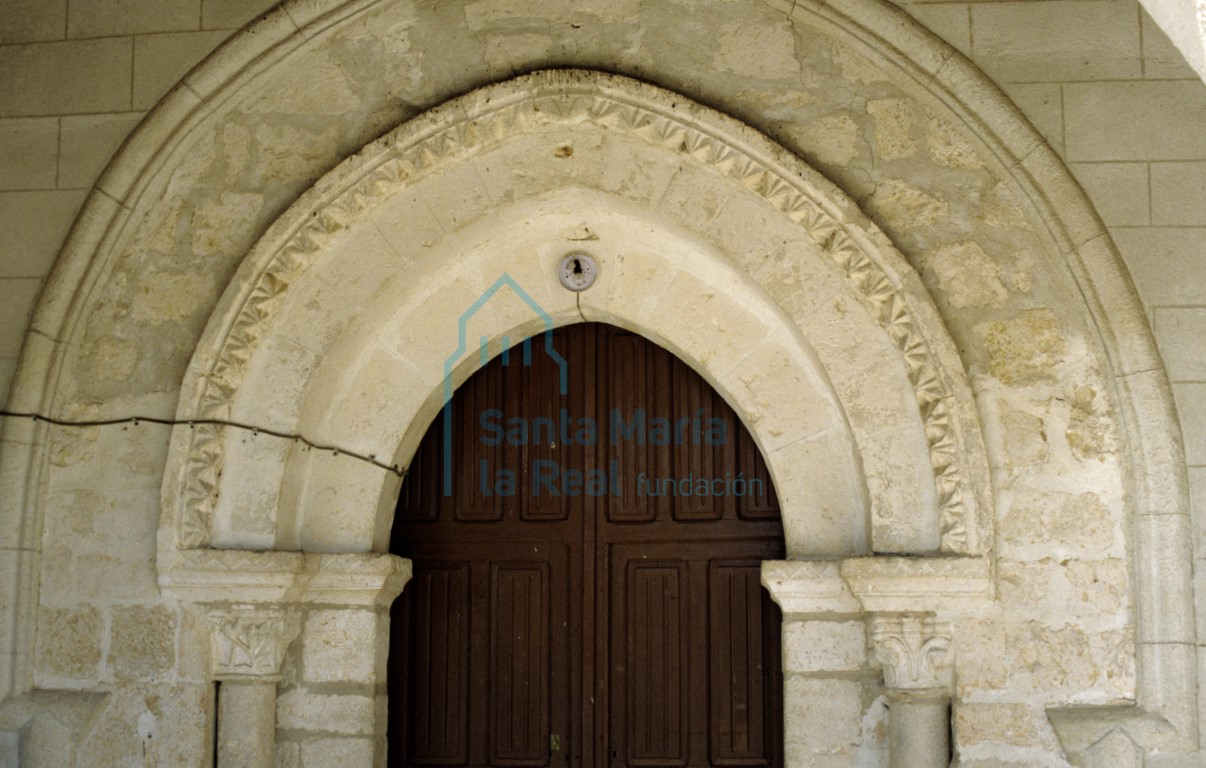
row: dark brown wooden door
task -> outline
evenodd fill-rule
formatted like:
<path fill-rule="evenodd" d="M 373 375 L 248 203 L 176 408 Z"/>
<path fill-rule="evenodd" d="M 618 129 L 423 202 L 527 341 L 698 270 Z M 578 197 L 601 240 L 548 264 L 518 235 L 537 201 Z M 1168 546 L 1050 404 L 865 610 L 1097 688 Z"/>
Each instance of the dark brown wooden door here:
<path fill-rule="evenodd" d="M 663 349 L 635 334 L 604 324 L 578 324 L 536 337 L 496 358 L 455 392 L 448 444 L 443 416 L 437 416 L 409 468 L 394 522 L 392 551 L 415 561 L 415 576 L 393 608 L 389 676 L 391 766 L 532 766 L 602 768 L 629 766 L 781 766 L 780 614 L 759 583 L 760 562 L 784 557 L 778 502 L 760 453 L 734 413 L 700 376 Z M 451 448 L 451 495 L 445 495 L 445 447 Z"/>

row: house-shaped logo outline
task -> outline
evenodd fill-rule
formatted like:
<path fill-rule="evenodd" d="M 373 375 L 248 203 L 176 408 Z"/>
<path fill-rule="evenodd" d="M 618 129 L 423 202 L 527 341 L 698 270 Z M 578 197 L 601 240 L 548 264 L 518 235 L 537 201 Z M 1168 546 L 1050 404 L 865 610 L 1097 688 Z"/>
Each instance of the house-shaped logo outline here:
<path fill-rule="evenodd" d="M 452 474 L 452 368 L 467 350 L 467 324 L 472 317 L 504 287 L 509 287 L 525 303 L 530 307 L 544 324 L 545 346 L 546 353 L 557 363 L 559 371 L 559 391 L 561 396 L 566 396 L 568 388 L 568 362 L 554 349 L 552 335 L 554 328 L 553 320 L 533 298 L 507 273 L 503 273 L 458 319 L 458 344 L 456 350 L 444 361 L 443 394 L 443 496 L 452 496 L 453 479 Z M 486 339 L 483 338 L 480 352 L 483 366 L 488 360 L 486 353 Z M 508 337 L 502 337 L 504 365 L 509 351 Z M 524 365 L 530 365 L 530 356 L 525 354 Z"/>

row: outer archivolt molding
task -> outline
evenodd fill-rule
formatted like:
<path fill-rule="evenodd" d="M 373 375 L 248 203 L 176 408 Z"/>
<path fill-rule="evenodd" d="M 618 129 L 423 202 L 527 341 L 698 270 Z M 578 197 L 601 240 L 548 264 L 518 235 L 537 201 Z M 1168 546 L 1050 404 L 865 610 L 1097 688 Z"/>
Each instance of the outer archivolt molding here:
<path fill-rule="evenodd" d="M 288 217 L 271 230 L 256 248 L 268 251 L 250 258 L 263 266 L 244 294 L 209 371 L 204 374 L 194 403 L 197 418 L 217 418 L 227 414 L 254 348 L 281 305 L 290 283 L 310 266 L 336 233 L 389 196 L 446 164 L 466 159 L 515 135 L 557 126 L 586 124 L 639 137 L 651 144 L 684 154 L 748 188 L 805 230 L 843 270 L 847 280 L 899 349 L 915 392 L 928 443 L 938 502 L 944 553 L 967 553 L 974 548 L 974 523 L 969 524 L 968 473 L 961 465 L 962 437 L 951 414 L 952 396 L 916 317 L 913 302 L 866 237 L 844 225 L 840 214 L 805 180 L 810 174 L 784 150 L 721 115 L 676 96 L 669 108 L 656 97 L 664 91 L 629 79 L 588 71 L 538 73 L 467 95 L 399 128 L 321 181 L 296 207 L 311 215 Z M 181 521 L 181 544 L 187 548 L 207 546 L 223 458 L 221 430 L 195 430 L 189 447 Z"/>

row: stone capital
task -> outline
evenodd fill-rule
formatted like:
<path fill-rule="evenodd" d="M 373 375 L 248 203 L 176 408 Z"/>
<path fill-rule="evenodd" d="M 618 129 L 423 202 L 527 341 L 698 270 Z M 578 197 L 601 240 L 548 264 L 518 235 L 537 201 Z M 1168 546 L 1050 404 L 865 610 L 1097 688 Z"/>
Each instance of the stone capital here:
<path fill-rule="evenodd" d="M 937 620 L 931 617 L 874 615 L 870 619 L 870 632 L 875 660 L 882 665 L 886 687 L 893 693 L 923 695 L 950 695 L 954 657 L 949 623 Z"/>
<path fill-rule="evenodd" d="M 208 616 L 211 627 L 211 662 L 213 678 L 219 680 L 242 679 L 274 681 L 279 679 L 286 648 L 297 634 L 298 626 L 283 610 L 274 607 L 242 605 L 212 610 Z"/>

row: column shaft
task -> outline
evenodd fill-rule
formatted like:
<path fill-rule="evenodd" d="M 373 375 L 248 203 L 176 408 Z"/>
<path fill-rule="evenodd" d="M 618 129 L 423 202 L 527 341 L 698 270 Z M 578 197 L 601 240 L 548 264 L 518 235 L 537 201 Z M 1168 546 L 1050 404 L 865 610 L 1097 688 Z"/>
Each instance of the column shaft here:
<path fill-rule="evenodd" d="M 920 698 L 889 694 L 889 768 L 938 768 L 950 765 L 950 718 L 949 701 L 946 697 L 936 698 Z"/>
<path fill-rule="evenodd" d="M 221 683 L 218 692 L 217 768 L 275 768 L 275 736 L 276 680 L 226 680 Z"/>

